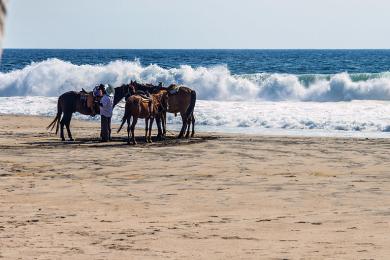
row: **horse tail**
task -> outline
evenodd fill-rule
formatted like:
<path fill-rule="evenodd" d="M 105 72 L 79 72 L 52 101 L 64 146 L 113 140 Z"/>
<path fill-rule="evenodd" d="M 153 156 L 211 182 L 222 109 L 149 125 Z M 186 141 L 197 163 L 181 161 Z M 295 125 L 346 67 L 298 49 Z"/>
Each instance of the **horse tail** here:
<path fill-rule="evenodd" d="M 60 103 L 60 99 L 59 97 L 57 104 L 57 114 L 53 121 L 52 121 L 46 129 L 47 129 L 48 131 L 49 127 L 51 132 L 56 126 L 56 132 L 54 133 L 58 134 L 59 126 L 59 122 L 61 118 L 62 110 Z"/>
<path fill-rule="evenodd" d="M 196 92 L 193 90 L 191 90 L 191 99 L 189 107 L 187 108 L 186 115 L 187 120 L 192 114 L 193 113 L 196 101 Z"/>
<path fill-rule="evenodd" d="M 129 115 L 129 109 L 127 105 L 127 102 L 125 108 L 125 113 L 122 119 L 121 125 L 120 126 L 118 130 L 117 131 L 118 134 L 121 130 Z"/>
<path fill-rule="evenodd" d="M 121 124 L 118 130 L 117 131 L 118 134 L 121 130 L 123 126 L 127 119 L 128 117 L 129 119 L 132 104 L 134 101 L 133 102 L 131 98 L 129 98 L 126 102 L 125 108 L 125 112 L 123 117 L 122 120 Z"/>

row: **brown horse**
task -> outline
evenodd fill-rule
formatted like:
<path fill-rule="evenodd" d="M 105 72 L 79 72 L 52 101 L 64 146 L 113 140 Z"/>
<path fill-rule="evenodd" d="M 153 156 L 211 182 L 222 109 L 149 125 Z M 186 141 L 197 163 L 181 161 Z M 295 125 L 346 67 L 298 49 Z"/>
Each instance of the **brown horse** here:
<path fill-rule="evenodd" d="M 162 87 L 162 83 L 158 84 L 160 85 L 146 84 L 139 83 L 136 81 L 131 81 L 129 85 L 134 91 L 134 93 L 138 94 L 143 97 L 148 98 L 147 96 L 150 94 L 155 94 L 159 92 L 161 90 L 166 90 L 166 88 Z M 156 117 L 156 122 L 158 129 L 157 141 L 158 140 L 162 140 L 163 138 L 163 131 L 161 127 L 162 123 L 162 118 L 160 117 Z"/>
<path fill-rule="evenodd" d="M 128 136 L 127 143 L 130 144 L 130 130 L 132 137 L 132 142 L 134 145 L 136 144 L 134 132 L 135 127 L 139 118 L 145 118 L 145 142 L 151 143 L 151 132 L 154 119 L 161 118 L 162 114 L 166 109 L 167 103 L 167 92 L 164 90 L 162 90 L 156 94 L 151 94 L 148 100 L 140 95 L 135 94 L 127 98 L 125 108 L 125 113 L 122 120 L 120 127 L 117 132 L 119 133 L 123 126 L 126 120 L 127 122 L 127 130 Z M 131 117 L 133 117 L 132 123 L 130 124 Z"/>
<path fill-rule="evenodd" d="M 78 92 L 74 91 L 70 91 L 63 94 L 58 98 L 57 107 L 57 114 L 51 124 L 46 128 L 52 130 L 56 127 L 56 134 L 58 134 L 58 130 L 60 125 L 60 136 L 62 141 L 65 141 L 63 129 L 65 125 L 67 130 L 70 141 L 73 141 L 72 135 L 70 129 L 70 124 L 73 113 L 78 112 L 82 114 L 87 115 L 95 116 L 95 113 L 99 113 L 99 107 L 96 103 L 94 109 L 91 109 L 90 105 L 83 104 L 83 97 L 90 94 L 84 91 Z M 129 85 L 123 84 L 122 86 L 115 88 L 114 106 L 120 102 L 121 99 L 127 95 L 132 95 Z M 91 101 L 87 99 L 87 104 Z"/>
<path fill-rule="evenodd" d="M 194 126 L 195 126 L 194 109 L 196 101 L 196 92 L 190 88 L 182 86 L 178 86 L 173 84 L 167 88 L 168 94 L 168 101 L 167 112 L 176 114 L 180 113 L 182 120 L 182 127 L 180 132 L 177 138 L 183 138 L 185 132 L 187 127 L 187 132 L 185 136 L 187 138 L 189 137 L 189 133 L 191 124 L 192 124 L 192 130 L 191 137 L 193 137 L 195 133 Z M 167 135 L 166 134 L 166 116 L 164 113 L 163 117 L 163 136 Z"/>
<path fill-rule="evenodd" d="M 152 93 L 156 93 L 161 90 L 168 90 L 168 103 L 167 112 L 173 113 L 175 114 L 180 113 L 182 120 L 182 127 L 180 132 L 177 138 L 182 138 L 186 130 L 187 130 L 185 137 L 188 138 L 191 125 L 192 125 L 192 130 L 191 137 L 193 137 L 195 133 L 195 118 L 193 113 L 196 101 L 196 92 L 188 87 L 180 86 L 172 84 L 167 88 L 164 87 L 160 84 L 157 86 L 150 84 L 141 84 L 135 81 L 131 81 L 129 85 L 133 87 L 136 92 Z M 160 122 L 160 117 L 155 119 L 158 127 L 158 139 L 162 139 L 166 134 L 166 113 L 163 114 Z"/>

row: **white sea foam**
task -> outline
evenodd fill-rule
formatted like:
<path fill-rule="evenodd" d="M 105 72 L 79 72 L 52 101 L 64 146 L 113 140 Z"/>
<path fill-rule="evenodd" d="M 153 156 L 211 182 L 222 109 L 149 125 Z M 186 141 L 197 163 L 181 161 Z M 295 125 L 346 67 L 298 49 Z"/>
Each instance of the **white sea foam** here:
<path fill-rule="evenodd" d="M 390 101 L 363 101 L 341 102 L 302 102 L 284 101 L 280 102 L 262 101 L 248 102 L 226 101 L 210 101 L 198 100 L 195 109 L 196 123 L 196 128 L 205 131 L 259 133 L 276 134 L 280 133 L 285 134 L 297 133 L 305 135 L 319 134 L 332 136 L 339 134 L 350 136 L 367 136 L 390 137 Z M 33 97 L 0 97 L 0 110 L 2 114 L 17 114 L 55 116 L 57 99 L 53 97 Z M 180 115 L 175 118 L 173 114 L 168 114 L 168 129 L 179 129 L 181 122 Z M 119 123 L 123 114 L 123 108 L 115 107 L 113 121 Z M 99 120 L 99 116 L 92 117 L 75 114 L 76 118 L 91 120 Z M 142 119 L 139 126 L 142 126 Z"/>
<path fill-rule="evenodd" d="M 45 61 L 34 63 L 22 69 L 0 74 L 0 114 L 18 114 L 55 116 L 56 110 L 57 96 L 68 90 L 90 89 L 98 83 L 107 83 L 118 85 L 134 80 L 151 83 L 163 82 L 167 84 L 174 82 L 186 85 L 196 90 L 198 99 L 195 110 L 197 128 L 206 131 L 225 131 L 253 133 L 286 133 L 297 132 L 306 134 L 320 132 L 326 135 L 333 135 L 337 133 L 358 133 L 364 136 L 373 134 L 383 137 L 390 137 L 390 73 L 365 74 L 307 75 L 275 74 L 260 73 L 245 75 L 232 75 L 226 66 L 204 67 L 193 68 L 186 65 L 177 68 L 165 69 L 155 65 L 143 66 L 137 61 L 115 61 L 108 64 L 96 65 L 76 65 L 57 59 L 50 59 Z M 180 117 L 168 115 L 169 129 L 179 129 L 181 122 Z M 113 118 L 115 122 L 120 122 L 124 110 L 116 107 Z M 76 118 L 98 121 L 99 117 L 93 118 L 76 114 Z"/>
<path fill-rule="evenodd" d="M 57 59 L 48 59 L 48 60 L 31 64 L 22 69 L 0 74 L 0 96 L 57 96 L 66 91 L 92 88 L 99 83 L 109 83 L 117 86 L 134 80 L 156 84 L 161 81 L 166 84 L 176 83 L 183 84 L 196 90 L 198 99 L 225 101 L 250 100 L 285 101 L 289 100 L 302 101 L 339 101 L 362 100 L 390 100 L 390 78 L 389 73 L 376 74 L 372 76 L 363 73 L 359 81 L 359 75 L 344 73 L 333 75 L 308 75 L 309 81 L 303 76 L 287 74 L 271 74 L 263 73 L 244 75 L 232 75 L 226 66 L 216 66 L 208 68 L 184 65 L 177 68 L 165 69 L 156 65 L 143 66 L 137 61 L 114 61 L 107 64 L 95 65 L 77 65 Z"/>

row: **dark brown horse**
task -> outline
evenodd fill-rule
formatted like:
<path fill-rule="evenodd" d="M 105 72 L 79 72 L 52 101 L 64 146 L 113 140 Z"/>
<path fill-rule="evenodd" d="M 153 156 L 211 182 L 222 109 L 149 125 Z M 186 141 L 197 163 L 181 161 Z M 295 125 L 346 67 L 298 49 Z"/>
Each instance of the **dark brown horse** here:
<path fill-rule="evenodd" d="M 123 126 L 126 120 L 127 122 L 127 129 L 128 137 L 127 141 L 130 145 L 130 132 L 131 130 L 132 140 L 133 144 L 136 144 L 134 132 L 135 127 L 139 118 L 145 118 L 145 142 L 151 143 L 151 132 L 153 124 L 154 119 L 161 118 L 162 113 L 166 110 L 167 102 L 167 93 L 165 90 L 161 90 L 156 94 L 152 94 L 147 98 L 137 94 L 131 96 L 127 98 L 125 108 L 125 112 L 123 117 L 122 122 L 117 132 L 119 133 Z M 130 124 L 131 117 L 133 119 L 131 125 Z"/>
<path fill-rule="evenodd" d="M 84 103 L 83 99 L 91 93 L 88 93 L 84 91 L 78 92 L 74 91 L 70 91 L 63 94 L 58 98 L 57 107 L 57 114 L 55 118 L 52 123 L 46 128 L 52 130 L 56 127 L 56 135 L 60 125 L 60 136 L 62 141 L 65 141 L 64 133 L 63 131 L 65 125 L 67 130 L 70 141 L 73 141 L 72 135 L 70 129 L 70 124 L 73 113 L 78 112 L 82 114 L 87 115 L 95 116 L 95 113 L 99 113 L 99 106 L 97 105 L 92 109 Z M 114 108 L 116 104 L 118 104 L 126 95 L 130 95 L 133 93 L 130 93 L 131 90 L 128 84 L 123 84 L 122 86 L 115 88 L 114 103 L 113 102 Z"/>
<path fill-rule="evenodd" d="M 187 127 L 187 132 L 185 136 L 187 138 L 189 137 L 190 129 L 192 123 L 192 130 L 191 137 L 193 137 L 195 133 L 195 124 L 194 109 L 196 101 L 196 92 L 188 87 L 183 86 L 179 86 L 172 84 L 167 88 L 168 94 L 168 101 L 167 112 L 176 114 L 180 113 L 182 120 L 182 127 L 180 132 L 177 138 L 183 138 L 185 132 Z M 164 137 L 166 133 L 166 115 L 163 115 L 163 120 L 162 124 L 163 132 Z"/>
<path fill-rule="evenodd" d="M 135 91 L 135 93 L 145 93 L 155 94 L 164 89 L 166 90 L 166 88 L 162 87 L 162 86 L 161 82 L 158 86 L 151 84 L 143 84 L 139 83 L 136 81 L 131 81 L 129 85 L 133 87 Z"/>

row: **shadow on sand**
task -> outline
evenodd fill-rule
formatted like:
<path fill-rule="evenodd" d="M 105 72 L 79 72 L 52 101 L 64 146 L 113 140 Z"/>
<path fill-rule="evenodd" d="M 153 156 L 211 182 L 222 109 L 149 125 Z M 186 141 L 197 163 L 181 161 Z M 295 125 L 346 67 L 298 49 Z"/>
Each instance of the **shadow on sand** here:
<path fill-rule="evenodd" d="M 178 139 L 173 136 L 167 136 L 165 140 L 159 141 L 155 138 L 157 137 L 152 138 L 153 143 L 146 143 L 144 137 L 138 136 L 140 137 L 136 137 L 137 145 L 127 144 L 127 138 L 123 137 L 113 137 L 110 142 L 101 142 L 99 138 L 92 138 L 82 137 L 72 141 L 48 140 L 42 141 L 26 142 L 22 145 L 27 145 L 32 148 L 43 147 L 51 148 L 60 147 L 73 147 L 77 146 L 90 147 L 102 148 L 115 147 L 162 147 L 169 146 L 186 145 L 198 143 L 205 142 L 209 140 L 214 140 L 220 138 L 216 136 L 198 136 L 193 138 L 183 139 Z"/>

